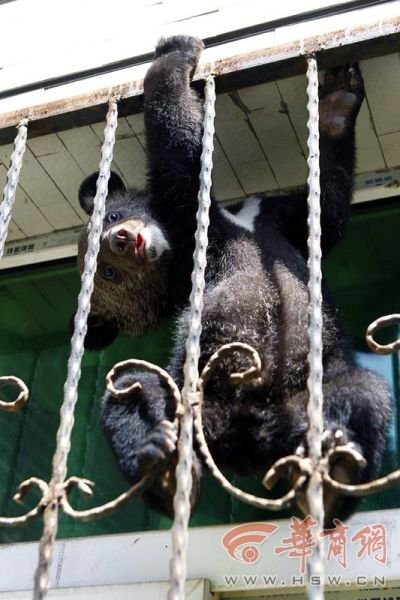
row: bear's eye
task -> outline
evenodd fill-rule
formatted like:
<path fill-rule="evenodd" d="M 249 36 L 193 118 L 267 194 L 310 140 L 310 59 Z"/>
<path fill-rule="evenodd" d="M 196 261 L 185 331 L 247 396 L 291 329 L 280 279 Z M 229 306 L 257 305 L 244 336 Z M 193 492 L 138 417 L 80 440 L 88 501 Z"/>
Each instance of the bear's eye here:
<path fill-rule="evenodd" d="M 112 223 L 118 221 L 121 217 L 120 213 L 116 212 L 111 212 L 106 215 L 106 219 L 108 223 Z"/>
<path fill-rule="evenodd" d="M 115 271 L 112 266 L 106 265 L 101 265 L 100 268 L 100 273 L 103 278 L 106 279 L 110 280 L 114 278 L 115 276 Z"/>

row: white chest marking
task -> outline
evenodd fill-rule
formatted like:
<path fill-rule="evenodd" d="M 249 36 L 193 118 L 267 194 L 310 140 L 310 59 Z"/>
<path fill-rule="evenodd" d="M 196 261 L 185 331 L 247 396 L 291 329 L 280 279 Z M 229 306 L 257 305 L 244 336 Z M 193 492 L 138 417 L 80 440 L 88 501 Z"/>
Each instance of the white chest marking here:
<path fill-rule="evenodd" d="M 260 208 L 261 198 L 248 198 L 239 212 L 235 214 L 230 213 L 227 209 L 222 209 L 223 214 L 228 220 L 237 225 L 242 227 L 250 232 L 254 232 L 255 221 L 256 217 L 260 214 Z"/>

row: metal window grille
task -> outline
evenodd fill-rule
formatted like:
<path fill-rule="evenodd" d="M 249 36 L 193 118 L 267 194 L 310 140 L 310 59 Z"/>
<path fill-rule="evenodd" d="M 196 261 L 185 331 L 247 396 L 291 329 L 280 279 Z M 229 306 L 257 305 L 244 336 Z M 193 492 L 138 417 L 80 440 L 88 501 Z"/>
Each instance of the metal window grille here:
<path fill-rule="evenodd" d="M 202 373 L 198 372 L 199 347 L 207 238 L 209 198 L 211 183 L 214 105 L 215 97 L 213 77 L 207 76 L 205 108 L 205 119 L 199 204 L 191 300 L 191 327 L 186 349 L 187 355 L 184 371 L 184 386 L 181 394 L 166 372 L 144 361 L 133 360 L 117 364 L 107 377 L 108 388 L 117 396 L 123 396 L 128 390 L 115 390 L 112 383 L 115 373 L 132 365 L 155 372 L 164 378 L 176 400 L 176 424 L 180 421 L 179 459 L 177 469 L 177 490 L 174 502 L 175 518 L 172 530 L 173 551 L 169 600 L 184 599 L 184 588 L 190 505 L 192 446 L 193 429 L 198 440 L 200 450 L 211 471 L 224 488 L 237 498 L 256 506 L 278 510 L 291 502 L 299 489 L 306 487 L 311 514 L 319 526 L 314 534 L 318 550 L 309 561 L 308 580 L 315 575 L 323 582 L 323 555 L 321 538 L 318 534 L 323 522 L 322 483 L 349 494 L 362 495 L 387 487 L 400 480 L 400 470 L 368 484 L 346 485 L 333 481 L 329 476 L 326 460 L 321 453 L 322 419 L 322 343 L 320 217 L 317 62 L 313 54 L 329 44 L 333 47 L 341 44 L 339 31 L 336 37 L 330 34 L 329 39 L 317 38 L 303 39 L 301 45 L 275 49 L 275 53 L 260 52 L 242 56 L 233 61 L 199 67 L 197 77 L 204 77 L 212 71 L 221 74 L 231 70 L 271 62 L 295 55 L 308 56 L 308 79 L 309 179 L 309 293 L 310 299 L 309 410 L 308 457 L 289 456 L 277 462 L 264 479 L 267 486 L 292 464 L 300 470 L 300 476 L 290 491 L 278 500 L 258 498 L 233 486 L 218 469 L 207 447 L 202 427 L 201 409 L 204 383 L 211 375 L 216 365 L 227 352 L 238 351 L 245 353 L 251 360 L 252 366 L 245 372 L 231 375 L 236 381 L 254 377 L 260 368 L 260 360 L 255 351 L 245 344 L 233 343 L 223 347 L 210 358 Z M 117 99 L 112 90 L 104 135 L 94 212 L 91 218 L 90 232 L 70 354 L 51 480 L 47 483 L 33 476 L 20 485 L 16 497 L 21 500 L 32 486 L 37 486 L 43 494 L 36 507 L 23 516 L 14 518 L 0 517 L 0 525 L 11 526 L 22 524 L 43 515 L 44 525 L 34 586 L 34 600 L 44 599 L 48 586 L 48 578 L 60 509 L 72 517 L 82 520 L 106 515 L 135 496 L 147 484 L 148 476 L 116 499 L 99 507 L 84 511 L 76 511 L 69 505 L 68 494 L 74 486 L 89 494 L 93 483 L 77 477 L 67 477 L 67 459 L 70 447 L 83 347 L 103 220 L 117 121 Z M 3 251 L 26 143 L 28 123 L 24 115 L 14 113 L 0 117 L 0 126 L 19 123 L 2 203 L 0 207 L 0 255 Z M 400 20 L 392 21 L 360 30 L 346 31 L 346 43 L 352 43 L 358 35 L 363 40 L 399 32 Z M 383 347 L 373 337 L 378 329 L 400 321 L 400 315 L 391 315 L 372 323 L 366 337 L 372 349 L 383 354 L 400 349 L 400 339 Z M 23 382 L 13 377 L 0 377 L 0 384 L 11 383 L 19 389 L 18 398 L 13 402 L 0 401 L 0 410 L 17 411 L 28 399 L 28 391 Z M 314 600 L 323 598 L 323 583 L 318 587 L 309 585 L 308 596 Z M 141 82 L 127 90 L 118 90 L 119 95 L 141 93 Z M 40 118 L 44 107 L 30 110 L 30 119 Z M 66 108 L 72 111 L 83 99 L 78 98 Z M 60 108 L 47 105 L 48 114 Z M 95 101 L 100 102 L 105 99 L 98 93 Z"/>

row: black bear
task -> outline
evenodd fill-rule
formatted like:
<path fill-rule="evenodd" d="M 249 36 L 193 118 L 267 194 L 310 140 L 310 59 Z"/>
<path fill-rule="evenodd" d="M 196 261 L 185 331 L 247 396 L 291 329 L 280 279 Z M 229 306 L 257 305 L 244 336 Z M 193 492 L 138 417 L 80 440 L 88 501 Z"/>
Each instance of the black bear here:
<path fill-rule="evenodd" d="M 249 343 L 258 351 L 263 364 L 260 378 L 234 386 L 228 374 L 244 368 L 248 360 L 236 354 L 226 360 L 207 384 L 203 412 L 205 436 L 217 464 L 241 474 L 264 474 L 274 461 L 306 446 L 306 431 L 308 324 L 306 189 L 291 195 L 253 199 L 230 215 L 213 198 L 210 213 L 209 241 L 201 341 L 200 368 L 221 345 L 234 341 Z M 179 36 L 160 41 L 144 83 L 144 109 L 147 149 L 147 185 L 144 191 L 127 190 L 116 173 L 111 178 L 86 343 L 88 349 L 98 349 L 111 343 L 120 329 L 139 335 L 168 315 L 177 316 L 177 332 L 169 372 L 181 387 L 188 319 L 188 299 L 190 290 L 202 138 L 202 105 L 190 82 L 203 46 L 201 40 Z M 324 426 L 328 438 L 353 443 L 368 463 L 358 467 L 343 460 L 332 466 L 333 474 L 345 481 L 364 482 L 374 477 L 379 469 L 390 416 L 390 396 L 386 384 L 375 374 L 357 366 L 347 337 L 338 321 L 335 310 L 325 293 L 323 302 Z M 355 158 L 355 121 L 364 96 L 363 81 L 357 65 L 333 69 L 326 74 L 320 93 L 321 199 L 322 250 L 324 257 L 342 237 L 348 220 Z M 104 428 L 123 473 L 134 484 L 158 462 L 175 451 L 176 435 L 172 423 L 175 407 L 169 391 L 156 374 L 136 372 L 121 375 L 115 385 L 121 387 L 138 380 L 143 388 L 122 401 L 105 394 L 102 417 Z M 173 483 L 172 463 L 143 495 L 151 506 L 170 514 Z M 332 517 L 345 518 L 354 510 L 358 499 L 332 496 L 326 499 L 326 524 L 332 523 Z M 97 173 L 83 181 L 79 194 L 82 207 L 91 214 Z M 193 504 L 197 498 L 201 473 L 201 461 L 196 454 Z M 82 233 L 78 262 L 81 269 L 87 233 Z"/>

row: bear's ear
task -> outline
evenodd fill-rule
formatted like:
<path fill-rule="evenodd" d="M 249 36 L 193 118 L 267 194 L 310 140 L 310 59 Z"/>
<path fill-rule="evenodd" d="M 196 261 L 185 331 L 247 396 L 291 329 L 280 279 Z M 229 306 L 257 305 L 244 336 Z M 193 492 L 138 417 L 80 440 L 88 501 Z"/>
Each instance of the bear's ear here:
<path fill-rule="evenodd" d="M 112 320 L 108 320 L 101 316 L 97 315 L 89 315 L 87 325 L 87 331 L 84 342 L 84 346 L 86 350 L 93 351 L 101 350 L 110 345 L 116 338 L 119 332 L 117 324 Z M 71 337 L 74 330 L 74 322 L 75 314 L 71 316 L 69 323 L 69 330 Z"/>
<path fill-rule="evenodd" d="M 83 181 L 79 189 L 79 201 L 82 208 L 88 215 L 91 215 L 93 211 L 93 203 L 96 192 L 96 185 L 99 173 L 95 172 Z M 126 188 L 121 178 L 115 172 L 111 171 L 111 172 L 108 184 L 108 195 L 109 195 L 116 191 L 126 191 Z"/>

